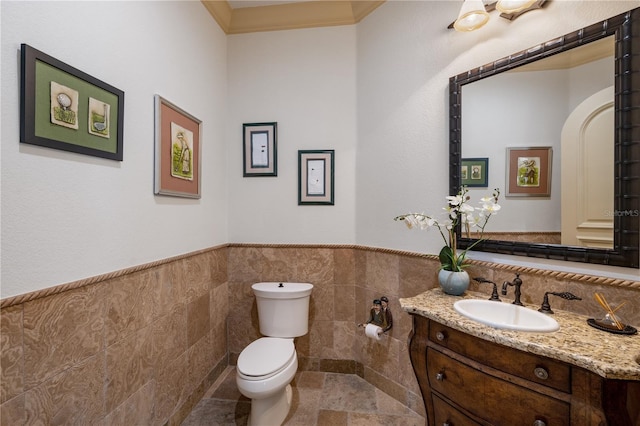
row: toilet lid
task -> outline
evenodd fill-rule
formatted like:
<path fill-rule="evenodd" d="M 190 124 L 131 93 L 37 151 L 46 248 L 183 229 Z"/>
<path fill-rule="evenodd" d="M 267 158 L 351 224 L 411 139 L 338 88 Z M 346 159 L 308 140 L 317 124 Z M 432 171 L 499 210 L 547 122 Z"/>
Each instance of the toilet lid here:
<path fill-rule="evenodd" d="M 265 376 L 276 372 L 284 367 L 295 355 L 295 348 L 293 339 L 264 337 L 257 340 L 248 345 L 241 353 L 238 358 L 237 368 L 241 374 L 248 376 Z"/>

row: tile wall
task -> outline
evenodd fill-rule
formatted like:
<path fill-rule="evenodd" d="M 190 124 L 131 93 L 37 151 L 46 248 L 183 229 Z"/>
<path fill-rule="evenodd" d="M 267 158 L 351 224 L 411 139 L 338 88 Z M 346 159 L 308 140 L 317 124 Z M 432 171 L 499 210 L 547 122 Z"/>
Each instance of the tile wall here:
<path fill-rule="evenodd" d="M 256 306 L 250 285 L 260 281 L 293 281 L 313 283 L 309 334 L 295 340 L 302 370 L 355 373 L 424 416 L 424 408 L 408 355 L 407 338 L 411 329 L 411 317 L 400 309 L 398 298 L 409 297 L 436 286 L 438 265 L 436 257 L 373 248 L 346 246 L 233 245 L 211 249 L 125 271 L 119 271 L 65 291 L 1 300 L 0 417 L 1 425 L 28 424 L 179 424 L 225 367 L 234 364 L 243 348 L 259 336 Z M 551 298 L 552 307 L 594 316 L 599 310 L 592 293 L 601 290 L 613 304 L 631 300 L 623 316 L 632 325 L 640 326 L 640 281 L 629 282 L 476 262 L 469 270 L 472 277 L 480 275 L 500 283 L 512 279 L 516 272 L 521 273 L 523 302 L 539 304 L 546 290 L 570 291 L 584 298 L 581 302 Z M 372 299 L 388 296 L 394 322 L 393 329 L 380 341 L 369 340 L 357 325 L 367 320 Z M 470 289 L 490 294 L 490 287 L 473 283 Z"/>
<path fill-rule="evenodd" d="M 179 424 L 227 365 L 226 326 L 228 290 L 227 279 L 227 247 L 205 251 L 132 270 L 115 272 L 92 283 L 74 283 L 67 291 L 46 290 L 22 297 L 2 300 L 0 315 L 1 350 L 0 361 L 0 421 L 2 425 L 63 424 L 102 425 L 150 425 Z"/>
<path fill-rule="evenodd" d="M 424 416 L 424 408 L 419 389 L 411 368 L 406 339 L 411 329 L 411 318 L 402 312 L 398 301 L 399 297 L 408 297 L 432 287 L 432 283 L 424 277 L 436 273 L 437 264 L 424 258 L 413 256 L 405 257 L 372 249 L 332 247 L 241 246 L 230 247 L 229 282 L 230 302 L 228 343 L 230 361 L 233 365 L 243 348 L 260 336 L 255 302 L 250 287 L 252 283 L 263 281 L 286 281 L 309 282 L 314 284 L 310 305 L 310 330 L 307 335 L 296 339 L 296 343 L 301 369 L 358 374 L 377 387 Z M 373 299 L 388 296 L 394 322 L 392 330 L 379 341 L 368 339 L 358 324 L 367 321 Z"/>
<path fill-rule="evenodd" d="M 469 272 L 472 277 L 482 276 L 501 285 L 505 281 L 512 281 L 518 272 L 523 283 L 521 288 L 522 292 L 521 301 L 526 304 L 531 304 L 539 307 L 542 303 L 545 292 L 551 291 L 558 292 L 571 292 L 583 300 L 567 300 L 553 295 L 549 296 L 549 303 L 553 309 L 565 310 L 593 318 L 601 318 L 605 312 L 594 299 L 594 293 L 599 292 L 603 294 L 613 307 L 627 301 L 626 305 L 616 312 L 625 322 L 640 329 L 640 274 L 638 281 L 622 280 L 551 271 L 545 271 L 529 268 L 516 268 L 504 265 L 498 265 L 481 262 L 469 268 Z M 492 285 L 472 283 L 469 290 L 491 294 Z M 507 296 L 503 300 L 509 299 L 513 300 L 513 287 L 509 287 Z"/>

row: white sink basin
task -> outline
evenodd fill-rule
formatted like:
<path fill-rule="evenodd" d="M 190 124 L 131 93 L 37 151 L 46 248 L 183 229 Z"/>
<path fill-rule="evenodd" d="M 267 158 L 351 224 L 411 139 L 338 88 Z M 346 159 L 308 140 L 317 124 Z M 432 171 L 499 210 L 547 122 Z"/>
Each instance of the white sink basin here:
<path fill-rule="evenodd" d="M 519 331 L 540 332 L 552 332 L 559 329 L 558 321 L 547 315 L 526 307 L 515 305 L 510 303 L 475 299 L 464 299 L 454 303 L 454 309 L 460 314 L 470 319 L 489 326 L 500 329 L 506 329 Z"/>

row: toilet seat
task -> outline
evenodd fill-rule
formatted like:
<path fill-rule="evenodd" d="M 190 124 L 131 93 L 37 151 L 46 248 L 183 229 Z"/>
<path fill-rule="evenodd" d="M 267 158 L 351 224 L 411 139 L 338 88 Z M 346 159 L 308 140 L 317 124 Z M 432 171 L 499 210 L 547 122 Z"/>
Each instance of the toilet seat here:
<path fill-rule="evenodd" d="M 279 373 L 289 365 L 296 356 L 295 348 L 293 339 L 285 338 L 281 338 L 264 337 L 258 339 L 247 346 L 241 353 L 238 358 L 236 367 L 238 375 L 248 381 L 263 380 L 273 376 Z"/>

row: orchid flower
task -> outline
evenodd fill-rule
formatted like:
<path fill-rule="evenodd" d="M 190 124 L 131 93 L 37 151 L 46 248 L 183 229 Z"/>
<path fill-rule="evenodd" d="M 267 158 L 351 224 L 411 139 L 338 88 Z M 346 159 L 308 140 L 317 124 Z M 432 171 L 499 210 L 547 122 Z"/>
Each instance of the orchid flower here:
<path fill-rule="evenodd" d="M 404 221 L 409 229 L 418 228 L 423 231 L 437 226 L 445 245 L 438 255 L 443 269 L 457 272 L 462 271 L 465 266 L 467 251 L 483 240 L 484 230 L 491 216 L 495 215 L 502 207 L 498 204 L 500 189 L 495 189 L 491 197 L 482 197 L 479 203 L 482 207 L 474 207 L 467 203 L 470 199 L 467 188 L 463 186 L 457 195 L 446 197 L 447 204 L 443 209 L 447 215 L 440 221 L 434 217 L 420 213 L 411 213 L 399 216 L 393 220 Z M 459 225 L 463 227 L 468 237 L 471 229 L 479 229 L 480 237 L 462 252 L 458 254 L 456 244 L 456 230 Z"/>

